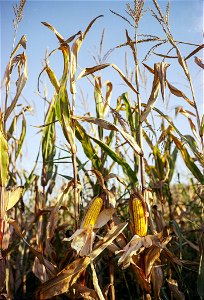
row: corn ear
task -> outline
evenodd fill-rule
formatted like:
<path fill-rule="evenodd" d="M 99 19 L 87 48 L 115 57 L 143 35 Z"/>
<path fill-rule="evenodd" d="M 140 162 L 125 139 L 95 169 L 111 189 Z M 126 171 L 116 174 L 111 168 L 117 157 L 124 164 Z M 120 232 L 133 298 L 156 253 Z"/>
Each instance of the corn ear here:
<path fill-rule="evenodd" d="M 147 234 L 147 224 L 146 215 L 146 211 L 143 200 L 139 197 L 134 195 L 134 196 L 131 197 L 130 202 L 130 212 L 132 216 L 133 226 L 134 230 L 134 234 L 138 235 L 139 236 L 146 236 Z"/>
<path fill-rule="evenodd" d="M 94 228 L 94 226 L 96 222 L 100 212 L 103 205 L 103 199 L 100 197 L 95 197 L 91 202 L 88 208 L 84 218 L 82 222 L 81 228 L 87 229 L 90 228 Z"/>

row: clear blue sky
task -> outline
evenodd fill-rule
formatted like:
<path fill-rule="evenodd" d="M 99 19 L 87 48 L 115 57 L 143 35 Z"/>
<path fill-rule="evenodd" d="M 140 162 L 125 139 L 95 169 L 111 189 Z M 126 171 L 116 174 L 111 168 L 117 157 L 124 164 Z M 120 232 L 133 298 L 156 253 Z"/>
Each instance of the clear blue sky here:
<path fill-rule="evenodd" d="M 37 79 L 42 67 L 42 62 L 45 56 L 46 49 L 52 50 L 58 47 L 58 43 L 53 33 L 47 28 L 41 24 L 42 20 L 51 23 L 64 37 L 68 37 L 80 30 L 84 31 L 89 22 L 97 16 L 102 14 L 105 16 L 97 20 L 91 29 L 79 53 L 79 68 L 90 67 L 95 64 L 91 54 L 97 55 L 102 31 L 105 27 L 104 53 L 117 45 L 126 41 L 125 34 L 125 29 L 128 29 L 131 36 L 131 30 L 126 22 L 111 13 L 110 9 L 119 13 L 125 16 L 126 1 L 37 1 L 33 0 L 26 3 L 24 11 L 24 18 L 20 24 L 17 37 L 17 41 L 25 33 L 27 37 L 27 48 L 26 53 L 28 58 L 29 78 L 23 94 L 27 100 L 34 108 L 34 116 L 28 118 L 28 126 L 26 142 L 24 149 L 27 153 L 27 163 L 31 167 L 37 154 L 40 136 L 36 134 L 38 130 L 30 125 L 39 125 L 43 124 L 44 109 L 44 104 L 41 98 L 36 94 L 37 88 Z M 186 41 L 198 44 L 203 42 L 202 32 L 203 22 L 203 1 L 196 0 L 192 1 L 171 1 L 170 10 L 170 24 L 173 36 L 177 40 Z M 0 1 L 1 19 L 1 79 L 2 77 L 11 52 L 13 37 L 13 31 L 12 22 L 14 15 L 12 7 L 17 2 L 11 1 Z M 193 63 L 193 57 L 189 61 L 189 65 L 195 86 L 199 110 L 203 111 L 203 86 L 201 69 Z M 164 34 L 156 20 L 147 13 L 142 19 L 140 24 L 139 33 L 156 35 L 164 37 Z M 174 62 L 170 60 L 171 66 L 168 70 L 167 74 L 169 81 L 173 83 L 190 97 L 190 92 L 186 85 L 183 73 L 180 69 L 174 67 Z M 106 69 L 103 73 L 103 80 L 112 80 L 114 89 L 113 92 L 112 102 L 113 108 L 116 99 L 121 93 L 127 91 L 120 78 L 112 69 Z M 109 57 L 108 62 L 114 63 L 125 73 L 124 62 L 125 54 L 124 47 L 113 52 Z M 77 83 L 84 90 L 84 94 L 88 96 L 87 100 L 89 105 L 89 110 L 93 113 L 93 89 L 87 79 L 82 79 Z M 59 78 L 62 71 L 62 62 L 60 53 L 55 53 L 50 60 L 50 65 L 54 70 Z M 192 109 L 181 99 L 172 97 L 169 104 L 168 113 L 172 115 L 174 111 L 175 106 L 182 105 L 187 109 Z M 139 44 L 139 50 L 140 62 L 143 59 L 151 44 Z M 81 100 L 80 93 L 77 93 L 77 113 L 81 114 L 85 113 Z M 181 117 L 178 125 L 183 132 L 189 132 L 188 125 L 185 119 Z M 180 46 L 184 56 L 191 52 L 195 47 L 186 46 Z M 152 56 L 147 62 L 152 68 L 154 63 L 160 61 L 160 57 Z M 47 78 L 46 82 L 48 86 L 48 99 L 52 98 L 52 90 L 49 86 L 49 81 Z M 165 109 L 160 96 L 156 107 Z M 152 1 L 146 1 L 144 6 L 153 8 Z M 165 9 L 166 5 L 166 1 L 159 1 L 161 8 Z M 147 72 L 148 78 L 148 88 L 151 85 L 152 77 Z M 129 67 L 132 68 L 131 55 L 129 51 Z M 162 52 L 168 48 L 162 48 L 155 51 Z M 24 99 L 20 98 L 18 103 L 25 103 Z M 146 103 L 147 99 L 144 92 L 143 101 Z M 45 75 L 40 78 L 45 81 Z M 200 58 L 202 53 L 197 53 Z M 40 89 L 43 90 L 42 84 Z"/>

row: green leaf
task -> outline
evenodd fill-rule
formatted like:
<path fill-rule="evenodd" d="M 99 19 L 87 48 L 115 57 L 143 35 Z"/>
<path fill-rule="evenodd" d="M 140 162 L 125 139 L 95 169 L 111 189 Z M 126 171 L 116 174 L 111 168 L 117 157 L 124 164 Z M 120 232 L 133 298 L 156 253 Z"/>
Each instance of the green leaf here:
<path fill-rule="evenodd" d="M 22 148 L 23 143 L 25 138 L 26 132 L 26 120 L 24 114 L 22 116 L 22 126 L 21 133 L 20 137 L 18 141 L 18 147 L 15 155 L 15 159 L 17 159 L 19 154 L 20 154 L 20 152 Z"/>
<path fill-rule="evenodd" d="M 60 105 L 61 117 L 61 121 L 63 132 L 65 136 L 66 139 L 70 145 L 71 149 L 72 149 L 72 153 L 76 153 L 75 137 L 71 125 L 70 113 L 69 108 L 69 103 L 66 87 L 62 86 L 60 89 L 59 96 Z"/>
<path fill-rule="evenodd" d="M 183 159 L 185 163 L 188 168 L 198 181 L 202 184 L 204 184 L 204 177 L 203 175 L 189 154 L 187 150 L 180 140 L 178 140 L 172 133 L 171 135 L 173 140 L 176 146 L 179 150 L 181 152 Z"/>
<path fill-rule="evenodd" d="M 95 150 L 91 142 L 90 138 L 87 134 L 85 130 L 79 122 L 75 121 L 75 130 L 76 137 L 80 142 L 82 145 L 84 152 L 86 155 L 91 161 L 94 169 L 101 170 L 101 163 Z"/>
<path fill-rule="evenodd" d="M 49 107 L 45 121 L 45 125 L 48 125 L 43 128 L 42 141 L 42 150 L 43 166 L 41 179 L 43 187 L 44 185 L 45 187 L 52 176 L 53 168 L 53 160 L 56 153 L 55 144 L 56 137 L 55 128 L 55 99 L 54 96 Z"/>
<path fill-rule="evenodd" d="M 180 259 L 182 259 L 182 246 L 183 238 L 182 233 L 178 224 L 176 221 L 177 220 L 171 220 L 170 223 L 171 226 L 172 224 L 175 233 L 178 237 L 179 241 L 180 255 Z"/>
<path fill-rule="evenodd" d="M 165 163 L 163 162 L 163 158 L 159 149 L 156 145 L 155 147 L 154 145 L 153 152 L 154 157 L 155 165 L 159 179 L 161 180 L 165 178 Z"/>
<path fill-rule="evenodd" d="M 9 174 L 9 160 L 8 145 L 7 140 L 4 133 L 3 128 L 3 122 L 1 112 L 0 115 L 0 185 L 1 187 L 5 187 L 7 183 Z"/>
<path fill-rule="evenodd" d="M 65 178 L 70 181 L 71 180 L 73 180 L 73 177 L 65 175 L 58 173 L 57 174 Z"/>
<path fill-rule="evenodd" d="M 16 125 L 19 115 L 15 115 L 11 124 L 8 131 L 7 132 L 7 141 L 11 140 L 10 139 L 13 135 L 14 130 L 16 129 Z"/>
<path fill-rule="evenodd" d="M 136 153 L 142 156 L 143 156 L 143 152 L 137 143 L 132 136 L 123 130 L 118 127 L 114 124 L 104 119 L 91 117 L 83 116 L 72 116 L 73 119 L 78 120 L 84 121 L 96 124 L 97 125 L 102 127 L 107 130 L 113 130 L 119 132 L 123 137 Z"/>
<path fill-rule="evenodd" d="M 169 175 L 168 179 L 170 183 L 171 182 L 174 172 L 177 158 L 178 150 L 176 146 L 173 151 L 170 155 L 169 160 L 169 166 L 170 168 Z"/>
<path fill-rule="evenodd" d="M 123 93 L 121 96 L 124 101 L 126 112 L 126 116 L 129 123 L 132 135 L 136 140 L 136 130 L 134 124 L 133 113 L 131 109 L 131 107 L 129 101 L 127 97 L 127 93 Z"/>
<path fill-rule="evenodd" d="M 108 156 L 109 156 L 117 163 L 122 167 L 124 172 L 128 175 L 129 179 L 131 180 L 133 184 L 136 184 L 138 181 L 134 171 L 133 171 L 129 165 L 125 160 L 126 159 L 122 158 L 114 151 L 108 146 L 102 142 L 102 141 L 92 137 L 89 137 L 96 143 L 106 152 Z"/>

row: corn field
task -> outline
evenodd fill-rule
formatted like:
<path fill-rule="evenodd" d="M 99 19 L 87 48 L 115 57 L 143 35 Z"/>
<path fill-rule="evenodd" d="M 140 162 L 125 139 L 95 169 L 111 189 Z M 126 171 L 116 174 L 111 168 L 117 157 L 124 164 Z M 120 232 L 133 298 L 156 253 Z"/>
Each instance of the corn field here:
<path fill-rule="evenodd" d="M 34 125 L 40 140 L 39 150 L 32 154 L 34 162 L 31 169 L 27 168 L 23 145 L 27 136 L 29 115 L 35 113 L 31 106 L 22 104 L 23 94 L 31 72 L 27 53 L 29 46 L 26 35 L 18 38 L 18 31 L 23 22 L 26 0 L 22 0 L 13 7 L 14 15 L 13 27 L 14 35 L 12 49 L 9 55 L 1 86 L 0 131 L 0 299 L 73 299 L 106 300 L 163 299 L 167 300 L 204 299 L 204 147 L 204 116 L 199 107 L 189 62 L 194 63 L 198 71 L 202 71 L 204 65 L 200 56 L 204 45 L 175 39 L 171 31 L 169 17 L 171 6 L 169 1 L 164 11 L 156 0 L 151 0 L 151 7 L 143 0 L 135 0 L 124 5 L 124 15 L 110 9 L 114 23 L 118 19 L 123 21 L 127 29 L 120 28 L 124 43 L 117 45 L 103 56 L 104 29 L 101 36 L 98 55 L 93 65 L 80 68 L 78 62 L 81 48 L 94 27 L 104 16 L 98 15 L 77 32 L 74 28 L 71 36 L 64 38 L 54 25 L 43 19 L 41 25 L 44 29 L 44 40 L 51 36 L 55 42 L 55 49 L 44 49 L 46 54 L 37 80 L 38 94 L 44 102 L 45 112 L 44 122 Z M 80 90 L 81 79 L 91 88 L 93 112 L 85 109 L 81 115 L 76 114 L 79 96 L 85 97 L 86 89 Z M 141 21 L 149 13 L 153 21 L 160 28 L 162 35 L 142 34 Z M 173 60 L 188 88 L 187 93 L 167 76 Z M 125 55 L 125 71 L 111 61 L 111 55 L 121 50 Z M 118 90 L 107 76 L 107 70 L 119 79 L 123 92 L 114 97 Z M 56 53 L 61 56 L 63 64 L 57 71 L 51 66 Z M 165 113 L 169 101 L 174 101 L 176 119 Z M 180 164 L 184 165 L 189 175 L 175 179 Z M 177 125 L 183 117 L 189 133 Z M 145 44 L 148 50 L 141 59 L 139 49 Z M 133 64 L 129 70 L 126 50 L 130 54 Z M 51 87 L 52 95 L 46 96 L 47 85 Z M 186 56 L 182 54 L 183 47 L 189 52 Z"/>

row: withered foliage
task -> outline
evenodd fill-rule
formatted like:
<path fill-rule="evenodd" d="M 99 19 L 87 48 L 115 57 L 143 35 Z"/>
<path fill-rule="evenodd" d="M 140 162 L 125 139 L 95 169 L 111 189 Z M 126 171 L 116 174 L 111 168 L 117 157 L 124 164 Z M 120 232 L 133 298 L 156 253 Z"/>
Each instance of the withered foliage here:
<path fill-rule="evenodd" d="M 48 101 L 45 86 L 43 98 L 48 106 L 43 124 L 38 127 L 42 135 L 40 148 L 31 172 L 20 168 L 27 125 L 27 115 L 33 111 L 30 106 L 19 105 L 28 77 L 26 49 L 26 39 L 24 35 L 15 43 L 18 26 L 22 19 L 26 1 L 21 0 L 14 8 L 14 42 L 2 83 L 5 92 L 0 111 L 0 299 L 112 299 L 204 299 L 204 238 L 203 215 L 204 191 L 204 118 L 198 108 L 188 62 L 203 46 L 175 40 L 171 32 L 169 22 L 170 2 L 163 13 L 157 1 L 153 0 L 154 9 L 146 9 L 144 0 L 135 0 L 132 7 L 128 2 L 126 9 L 127 17 L 112 11 L 114 15 L 119 16 L 130 25 L 130 32 L 125 31 L 126 41 L 103 54 L 104 29 L 101 36 L 99 57 L 94 57 L 96 65 L 84 68 L 77 77 L 79 51 L 91 28 L 103 15 L 94 18 L 83 31 L 78 31 L 66 39 L 49 22 L 42 22 L 45 30 L 51 30 L 56 39 L 56 49 L 46 54 L 45 64 L 37 82 L 40 96 L 40 77 L 44 72 L 55 91 Z M 86 111 L 83 115 L 76 115 L 78 84 L 82 78 L 87 78 L 87 84 L 92 84 L 95 104 L 95 116 Z M 175 118 L 185 117 L 191 131 L 189 135 L 177 128 L 175 120 L 157 107 L 159 100 L 164 106 L 168 101 L 167 91 L 176 102 Z M 106 62 L 108 56 L 121 47 L 130 49 L 135 68 L 129 72 L 127 54 L 125 74 L 116 64 Z M 163 29 L 164 37 L 139 33 L 141 17 L 150 12 Z M 185 77 L 190 90 L 187 94 L 169 81 L 168 71 L 171 67 L 171 59 L 176 60 Z M 124 85 L 124 93 L 114 101 L 112 94 L 115 86 L 101 76 L 106 68 L 115 73 Z M 174 180 L 175 175 L 179 176 L 177 160 L 178 154 L 190 172 L 190 179 L 185 184 Z M 57 51 L 61 53 L 63 60 L 63 68 L 59 79 L 47 60 Z M 153 44 L 143 58 L 147 62 L 142 65 L 138 56 L 138 47 L 145 42 Z M 142 85 L 146 86 L 146 76 L 142 68 L 148 72 L 152 83 L 146 100 L 141 97 Z M 180 44 L 196 48 L 185 57 L 181 54 Z M 16 67 L 18 76 L 14 92 L 11 93 L 13 73 Z M 58 130 L 64 134 L 65 144 L 59 147 L 57 138 Z M 156 53 L 155 50 L 165 44 L 169 47 L 168 53 Z M 63 171 L 59 171 L 59 164 L 69 167 L 69 176 Z M 39 155 L 42 159 L 41 179 L 38 171 Z M 148 58 L 154 55 L 156 60 L 153 66 L 148 63 Z M 195 56 L 195 63 L 203 69 L 202 60 Z M 159 132 L 155 131 L 155 121 L 159 117 Z M 79 149 L 83 152 L 87 160 L 83 161 Z M 149 147 L 149 157 L 146 153 L 145 147 Z"/>

